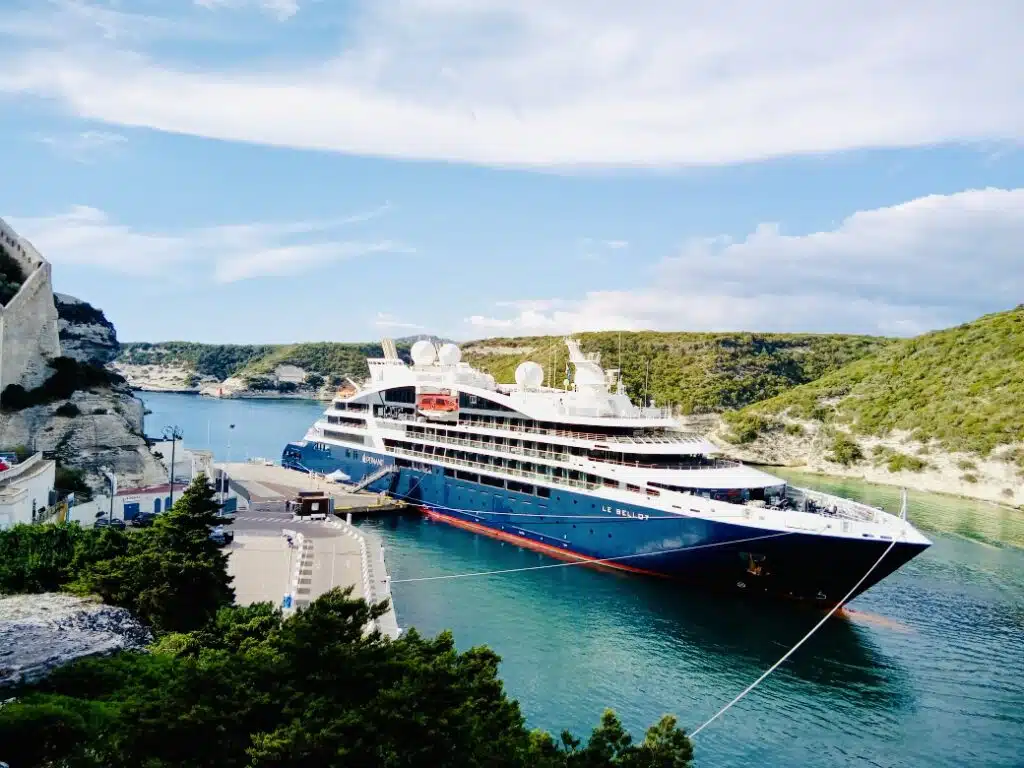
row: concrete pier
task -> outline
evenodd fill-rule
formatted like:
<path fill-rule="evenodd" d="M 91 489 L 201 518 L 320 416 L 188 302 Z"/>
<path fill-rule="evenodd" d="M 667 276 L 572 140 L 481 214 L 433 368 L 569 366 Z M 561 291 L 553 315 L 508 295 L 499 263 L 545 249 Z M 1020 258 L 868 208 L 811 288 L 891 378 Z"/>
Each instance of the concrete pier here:
<path fill-rule="evenodd" d="M 266 601 L 285 608 L 286 613 L 303 607 L 334 587 L 353 587 L 352 596 L 374 604 L 391 597 L 382 545 L 376 535 L 335 518 L 324 521 L 293 521 L 289 513 L 261 510 L 241 510 L 234 518 L 235 541 L 229 546 L 229 571 L 235 578 L 236 602 L 243 604 Z M 392 604 L 387 614 L 377 621 L 377 626 L 383 634 L 396 639 L 400 633 Z M 286 534 L 292 535 L 293 546 L 287 545 Z"/>
<path fill-rule="evenodd" d="M 335 513 L 343 517 L 348 513 L 355 515 L 399 512 L 406 508 L 402 502 L 393 500 L 384 495 L 365 491 L 352 493 L 344 485 L 328 481 L 320 477 L 274 465 L 247 463 L 216 464 L 228 474 L 232 488 L 250 505 L 261 509 L 276 508 L 302 491 L 321 491 L 334 499 Z"/>

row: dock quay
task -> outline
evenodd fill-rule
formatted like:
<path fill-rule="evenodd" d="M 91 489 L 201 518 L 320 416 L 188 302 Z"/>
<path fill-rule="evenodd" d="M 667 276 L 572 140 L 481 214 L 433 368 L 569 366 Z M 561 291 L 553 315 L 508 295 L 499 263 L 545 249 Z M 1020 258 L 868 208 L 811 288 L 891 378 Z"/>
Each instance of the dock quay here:
<path fill-rule="evenodd" d="M 352 596 L 374 604 L 391 599 L 390 582 L 382 542 L 377 535 L 336 517 L 324 521 L 296 520 L 285 509 L 285 502 L 303 491 L 321 491 L 335 499 L 335 515 L 345 515 L 353 508 L 393 512 L 403 508 L 386 499 L 378 505 L 378 494 L 346 492 L 333 483 L 280 467 L 246 464 L 218 465 L 228 473 L 232 487 L 246 502 L 233 517 L 234 541 L 228 546 L 229 572 L 233 577 L 237 603 L 270 602 L 283 608 L 286 614 L 302 608 L 334 587 L 352 587 Z M 388 612 L 377 621 L 375 628 L 388 637 L 397 638 L 400 633 L 394 606 L 391 602 Z"/>
<path fill-rule="evenodd" d="M 332 498 L 335 515 L 345 517 L 350 514 L 354 517 L 372 514 L 402 513 L 407 510 L 407 505 L 402 501 L 391 499 L 387 495 L 363 491 L 352 492 L 345 485 L 327 480 L 321 476 L 308 474 L 279 466 L 248 462 L 218 463 L 215 468 L 227 474 L 230 486 L 251 509 L 261 511 L 284 511 L 285 502 L 295 497 L 299 492 L 319 491 Z"/>

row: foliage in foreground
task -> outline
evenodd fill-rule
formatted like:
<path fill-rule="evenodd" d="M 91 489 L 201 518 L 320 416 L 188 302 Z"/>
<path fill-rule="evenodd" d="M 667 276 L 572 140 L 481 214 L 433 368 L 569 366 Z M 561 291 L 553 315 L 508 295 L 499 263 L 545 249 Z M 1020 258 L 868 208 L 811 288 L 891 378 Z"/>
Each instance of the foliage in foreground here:
<path fill-rule="evenodd" d="M 46 681 L 20 693 L 19 700 L 0 709 L 0 744 L 8 745 L 5 757 L 13 766 L 62 765 L 160 768 L 167 766 L 489 766 L 511 768 L 689 766 L 692 756 L 691 744 L 672 718 L 665 718 L 637 745 L 610 711 L 585 745 L 566 733 L 558 742 L 547 734 L 527 731 L 517 703 L 506 696 L 497 674 L 499 658 L 485 647 L 459 653 L 449 632 L 429 640 L 412 631 L 397 642 L 364 630 L 366 623 L 383 612 L 336 588 L 287 620 L 268 604 L 223 608 L 209 626 L 193 633 L 165 635 L 149 653 L 122 654 L 113 658 L 84 660 L 60 669 Z"/>
<path fill-rule="evenodd" d="M 429 640 L 412 631 L 395 642 L 365 628 L 387 609 L 351 599 L 350 591 L 333 590 L 288 619 L 268 603 L 233 608 L 225 557 L 208 539 L 216 506 L 210 489 L 201 478 L 151 528 L 131 531 L 83 530 L 73 526 L 20 526 L 0 533 L 0 591 L 35 592 L 62 588 L 100 593 L 107 602 L 129 608 L 155 628 L 159 638 L 149 653 L 127 653 L 72 662 L 37 684 L 7 694 L 17 699 L 0 707 L 0 758 L 15 768 L 39 766 L 158 768 L 187 765 L 199 768 L 333 766 L 512 768 L 684 768 L 692 763 L 692 744 L 673 718 L 665 717 L 636 744 L 613 713 L 608 711 L 585 744 L 566 732 L 557 740 L 545 733 L 527 730 L 518 703 L 507 697 L 497 673 L 500 658 L 484 646 L 459 653 L 449 632 Z"/>
<path fill-rule="evenodd" d="M 108 528 L 84 529 L 74 524 L 52 525 L 19 525 L 0 532 L 0 593 L 33 593 L 64 590 L 82 594 L 97 594 L 108 604 L 128 608 L 157 633 L 197 629 L 207 624 L 222 606 L 230 604 L 234 596 L 227 573 L 227 557 L 209 537 L 211 529 L 221 522 L 214 516 L 218 508 L 213 492 L 202 475 L 181 496 L 170 511 L 158 517 L 151 528 L 125 531 Z"/>

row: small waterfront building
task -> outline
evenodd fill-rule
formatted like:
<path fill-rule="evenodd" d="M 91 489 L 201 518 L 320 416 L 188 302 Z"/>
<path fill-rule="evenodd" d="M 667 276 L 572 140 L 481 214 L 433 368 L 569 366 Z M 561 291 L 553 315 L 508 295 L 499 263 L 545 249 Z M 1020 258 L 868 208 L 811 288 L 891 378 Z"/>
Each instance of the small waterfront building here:
<path fill-rule="evenodd" d="M 169 508 L 172 502 L 171 486 L 170 483 L 152 486 L 118 489 L 113 503 L 113 518 L 129 521 L 144 513 L 160 513 Z M 173 489 L 173 499 L 177 500 L 188 486 L 186 482 L 175 482 Z"/>
<path fill-rule="evenodd" d="M 42 453 L 37 453 L 25 460 L 0 472 L 0 529 L 7 528 L 20 523 L 33 523 L 49 509 L 53 498 L 56 475 L 56 464 L 54 460 L 44 459 Z"/>

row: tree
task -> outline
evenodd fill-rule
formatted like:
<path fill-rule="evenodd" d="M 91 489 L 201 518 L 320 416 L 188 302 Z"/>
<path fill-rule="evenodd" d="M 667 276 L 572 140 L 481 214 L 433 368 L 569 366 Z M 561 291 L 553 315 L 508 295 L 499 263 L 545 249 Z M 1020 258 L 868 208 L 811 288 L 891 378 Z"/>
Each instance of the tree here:
<path fill-rule="evenodd" d="M 304 383 L 306 387 L 314 390 L 318 390 L 324 386 L 325 378 L 319 374 L 315 373 L 308 373 L 305 378 Z"/>
<path fill-rule="evenodd" d="M 99 594 L 108 603 L 128 608 L 158 633 L 196 630 L 209 624 L 219 609 L 232 603 L 234 594 L 227 571 L 227 557 L 210 537 L 213 528 L 222 523 L 215 515 L 219 508 L 212 488 L 201 473 L 167 513 L 157 517 L 152 527 L 131 533 L 127 551 L 115 557 L 97 562 L 87 568 L 70 588 L 75 592 Z"/>

